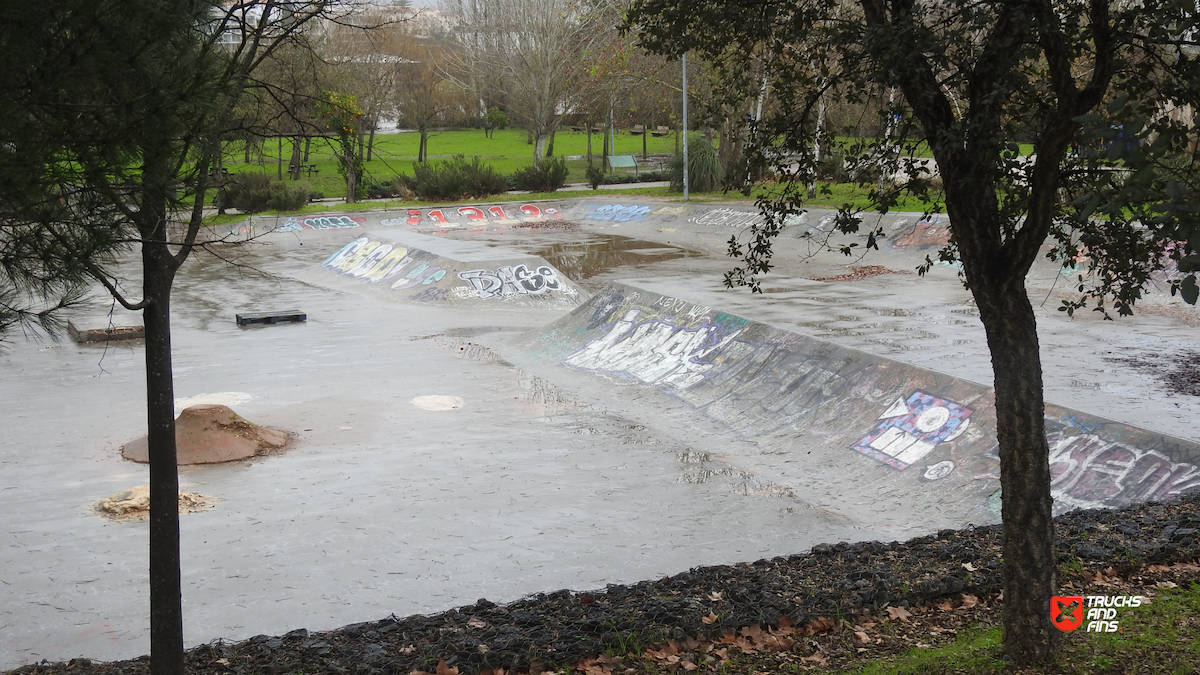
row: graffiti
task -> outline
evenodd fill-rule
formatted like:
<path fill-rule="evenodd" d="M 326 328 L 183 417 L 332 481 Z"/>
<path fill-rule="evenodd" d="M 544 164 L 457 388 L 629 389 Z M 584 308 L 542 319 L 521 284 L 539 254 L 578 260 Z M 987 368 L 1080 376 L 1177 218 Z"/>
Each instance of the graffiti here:
<path fill-rule="evenodd" d="M 591 220 L 620 222 L 641 221 L 651 212 L 651 208 L 647 206 L 612 204 L 599 205 L 595 204 L 590 204 L 584 217 Z"/>
<path fill-rule="evenodd" d="M 275 228 L 275 232 L 288 232 L 299 231 L 301 228 L 301 223 L 296 217 L 289 217 L 283 225 L 280 225 Z"/>
<path fill-rule="evenodd" d="M 955 463 L 949 460 L 945 460 L 928 466 L 923 474 L 924 479 L 932 481 L 939 480 L 947 476 L 955 470 Z"/>
<path fill-rule="evenodd" d="M 357 228 L 366 220 L 362 218 L 353 218 L 349 216 L 341 215 L 336 216 L 316 216 L 305 218 L 300 223 L 304 229 L 315 230 L 340 229 Z"/>
<path fill-rule="evenodd" d="M 341 275 L 360 279 L 365 283 L 377 283 L 396 277 L 407 270 L 406 274 L 392 284 L 391 289 L 398 290 L 418 285 L 435 283 L 446 276 L 446 270 L 416 261 L 407 248 L 377 241 L 372 241 L 367 237 L 361 237 L 346 245 L 324 262 L 322 266 Z"/>
<path fill-rule="evenodd" d="M 381 219 L 380 224 L 385 227 L 433 225 L 446 228 L 464 225 L 486 224 L 491 223 L 503 225 L 562 218 L 560 211 L 554 207 L 526 204 L 516 208 L 505 205 L 498 205 L 486 207 L 467 206 L 430 209 L 408 209 L 406 216 Z"/>
<path fill-rule="evenodd" d="M 924 221 L 905 228 L 891 238 L 889 248 L 897 248 L 914 247 L 920 249 L 927 249 L 935 246 L 940 248 L 948 245 L 950 237 L 950 228 L 949 223 L 941 223 L 939 217 L 932 222 Z"/>
<path fill-rule="evenodd" d="M 583 370 L 625 375 L 644 384 L 669 386 L 679 390 L 686 389 L 703 380 L 707 372 L 714 367 L 712 357 L 734 341 L 744 331 L 741 327 L 731 332 L 723 324 L 709 323 L 690 328 L 665 319 L 637 322 L 643 308 L 634 308 L 626 311 L 620 320 L 614 323 L 605 335 L 590 341 L 562 361 L 566 365 Z"/>
<path fill-rule="evenodd" d="M 1169 501 L 1191 489 L 1200 487 L 1200 466 L 1175 461 L 1155 450 L 1142 450 L 1092 434 L 1068 436 L 1056 432 L 1049 434 L 1051 487 L 1057 511 L 1072 508 L 1108 508 L 1149 501 Z"/>
<path fill-rule="evenodd" d="M 973 410 L 954 402 L 939 398 L 921 391 L 916 391 L 905 400 L 897 399 L 879 418 L 880 422 L 870 433 L 851 446 L 854 450 L 901 470 L 921 460 L 933 450 L 936 445 L 953 440 L 966 431 L 970 422 L 969 418 Z"/>
<path fill-rule="evenodd" d="M 759 213 L 743 211 L 730 208 L 719 208 L 709 210 L 702 214 L 689 219 L 690 222 L 700 225 L 724 225 L 732 227 L 747 227 L 759 219 Z"/>
<path fill-rule="evenodd" d="M 501 267 L 494 270 L 478 269 L 459 272 L 457 277 L 470 283 L 475 297 L 484 298 L 513 295 L 537 294 L 564 289 L 557 276 L 554 269 L 548 266 L 540 266 L 532 271 L 525 265 L 521 265 Z"/>

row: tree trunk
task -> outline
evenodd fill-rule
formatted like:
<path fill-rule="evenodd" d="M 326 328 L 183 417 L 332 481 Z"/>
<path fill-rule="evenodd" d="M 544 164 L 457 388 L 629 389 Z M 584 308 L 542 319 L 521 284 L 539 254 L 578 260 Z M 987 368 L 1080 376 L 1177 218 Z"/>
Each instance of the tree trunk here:
<path fill-rule="evenodd" d="M 281 181 L 283 178 L 283 168 L 282 164 L 283 160 L 283 140 L 282 135 L 276 138 L 278 143 L 277 164 L 277 178 Z"/>
<path fill-rule="evenodd" d="M 549 138 L 546 150 L 546 157 L 554 157 L 554 144 L 556 133 L 551 131 Z"/>
<path fill-rule="evenodd" d="M 427 158 L 428 130 L 424 128 L 419 130 L 420 137 L 419 144 L 418 162 L 422 164 L 427 164 Z"/>
<path fill-rule="evenodd" d="M 354 139 L 346 139 L 342 144 L 343 160 L 346 165 L 346 180 L 347 188 L 346 203 L 351 204 L 356 203 L 357 197 L 356 193 L 357 189 L 358 180 L 356 159 L 355 154 Z"/>
<path fill-rule="evenodd" d="M 308 163 L 310 158 L 311 136 L 305 136 L 305 141 L 303 155 L 303 162 Z"/>
<path fill-rule="evenodd" d="M 251 139 L 247 138 L 244 145 L 244 164 L 249 164 L 251 157 Z"/>
<path fill-rule="evenodd" d="M 642 156 L 643 160 L 647 159 L 647 137 L 650 135 L 649 126 L 642 131 L 643 151 Z"/>
<path fill-rule="evenodd" d="M 589 167 L 592 166 L 593 159 L 592 138 L 591 125 L 590 121 L 586 121 L 585 125 L 587 129 L 587 158 Z"/>
<path fill-rule="evenodd" d="M 300 177 L 301 153 L 301 138 L 297 136 L 293 138 L 291 159 L 289 167 L 292 180 L 298 181 Z"/>
<path fill-rule="evenodd" d="M 165 160 L 158 160 L 147 152 L 139 228 L 144 241 L 142 245 L 144 310 L 146 379 L 150 499 L 149 543 L 150 551 L 149 577 L 150 585 L 151 668 L 155 675 L 184 675 L 184 662 L 180 574 L 180 550 L 178 508 L 178 479 L 169 312 L 171 287 L 177 265 L 168 247 L 166 213 L 168 168 Z"/>
<path fill-rule="evenodd" d="M 373 155 L 373 145 L 376 131 L 373 125 L 368 138 L 366 154 L 366 161 L 372 161 Z"/>
<path fill-rule="evenodd" d="M 540 134 L 538 134 L 535 138 L 533 164 L 536 167 L 540 167 L 542 163 L 543 159 L 546 155 L 547 136 Z"/>

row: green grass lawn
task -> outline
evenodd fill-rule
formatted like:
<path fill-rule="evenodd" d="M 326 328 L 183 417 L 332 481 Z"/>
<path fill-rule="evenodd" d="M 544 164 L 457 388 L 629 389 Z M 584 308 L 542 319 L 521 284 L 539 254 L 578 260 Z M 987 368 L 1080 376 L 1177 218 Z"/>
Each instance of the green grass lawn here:
<path fill-rule="evenodd" d="M 533 146 L 526 143 L 526 132 L 518 129 L 496 130 L 492 138 L 487 138 L 482 130 L 456 130 L 431 133 L 428 148 L 431 162 L 460 154 L 469 157 L 477 156 L 506 176 L 532 164 Z M 389 181 L 398 174 L 412 175 L 419 147 L 419 133 L 376 134 L 372 160 L 366 163 L 367 181 Z M 345 196 L 344 179 L 339 175 L 334 157 L 334 146 L 328 139 L 312 140 L 308 164 L 314 164 L 318 171 L 312 175 L 302 174 L 300 179 L 328 197 Z M 278 139 L 267 139 L 261 161 L 252 153 L 250 164 L 244 163 L 244 146 L 238 142 L 227 143 L 224 167 L 235 173 L 255 171 L 277 174 L 280 168 Z M 587 155 L 587 134 L 566 129 L 556 134 L 554 156 Z M 634 154 L 641 158 L 643 138 L 618 130 L 614 154 Z M 674 134 L 663 137 L 646 137 L 646 147 L 648 155 L 671 155 L 676 151 Z M 570 171 L 568 182 L 585 182 L 586 159 L 568 160 Z M 603 135 L 592 134 L 592 151 L 597 161 L 602 153 Z M 282 172 L 286 176 L 291 153 L 291 141 L 284 139 Z M 653 170 L 660 168 L 658 163 L 651 161 L 642 169 Z M 691 132 L 691 139 L 701 138 L 700 132 Z"/>

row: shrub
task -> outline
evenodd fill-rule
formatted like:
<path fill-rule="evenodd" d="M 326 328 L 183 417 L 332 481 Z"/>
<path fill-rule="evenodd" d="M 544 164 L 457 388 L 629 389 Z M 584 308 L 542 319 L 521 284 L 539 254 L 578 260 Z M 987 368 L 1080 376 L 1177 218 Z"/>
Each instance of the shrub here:
<path fill-rule="evenodd" d="M 364 187 L 367 197 L 371 199 L 392 198 L 397 196 L 397 191 L 393 182 L 389 181 L 371 181 L 365 183 Z"/>
<path fill-rule="evenodd" d="M 309 184 L 301 182 L 285 182 L 275 181 L 270 184 L 269 192 L 268 207 L 278 211 L 293 211 L 299 209 L 310 201 L 311 189 Z"/>
<path fill-rule="evenodd" d="M 643 171 L 638 174 L 630 174 L 624 173 L 601 177 L 604 184 L 620 184 L 661 181 L 668 181 L 672 179 L 671 170 L 654 170 L 652 171 Z"/>
<path fill-rule="evenodd" d="M 216 205 L 220 208 L 234 208 L 243 213 L 256 213 L 268 209 L 271 196 L 271 185 L 273 181 L 270 176 L 264 173 L 244 173 L 235 175 L 225 184 L 223 192 L 218 192 L 218 197 L 222 197 L 222 202 Z"/>
<path fill-rule="evenodd" d="M 544 158 L 540 166 L 529 166 L 517 171 L 511 178 L 511 183 L 515 189 L 536 192 L 553 192 L 564 186 L 569 172 L 565 158 L 560 157 Z"/>
<path fill-rule="evenodd" d="M 606 178 L 603 171 L 598 167 L 593 165 L 589 165 L 585 173 L 588 181 L 594 191 L 599 185 L 606 182 Z"/>
<path fill-rule="evenodd" d="M 507 184 L 503 176 L 489 165 L 483 165 L 479 157 L 474 157 L 468 162 L 463 155 L 458 155 L 448 160 L 426 164 L 414 163 L 413 190 L 421 199 L 430 200 L 456 199 L 463 197 L 481 197 L 504 192 L 507 188 Z"/>
<path fill-rule="evenodd" d="M 700 139 L 694 141 L 689 145 L 688 172 L 689 191 L 706 192 L 718 189 L 722 184 L 724 173 L 717 151 L 707 140 Z M 679 192 L 683 191 L 683 155 L 674 155 L 668 169 L 671 176 L 671 190 Z"/>

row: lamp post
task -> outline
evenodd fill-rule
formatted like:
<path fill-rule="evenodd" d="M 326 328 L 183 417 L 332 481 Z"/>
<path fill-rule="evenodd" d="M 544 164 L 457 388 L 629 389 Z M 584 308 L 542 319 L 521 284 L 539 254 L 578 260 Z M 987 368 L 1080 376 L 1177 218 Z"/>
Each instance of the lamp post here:
<path fill-rule="evenodd" d="M 687 84 L 686 51 L 682 57 L 682 88 L 683 94 L 682 107 L 683 159 L 683 189 L 684 201 L 689 201 L 689 172 L 688 149 L 688 126 L 687 103 Z"/>

